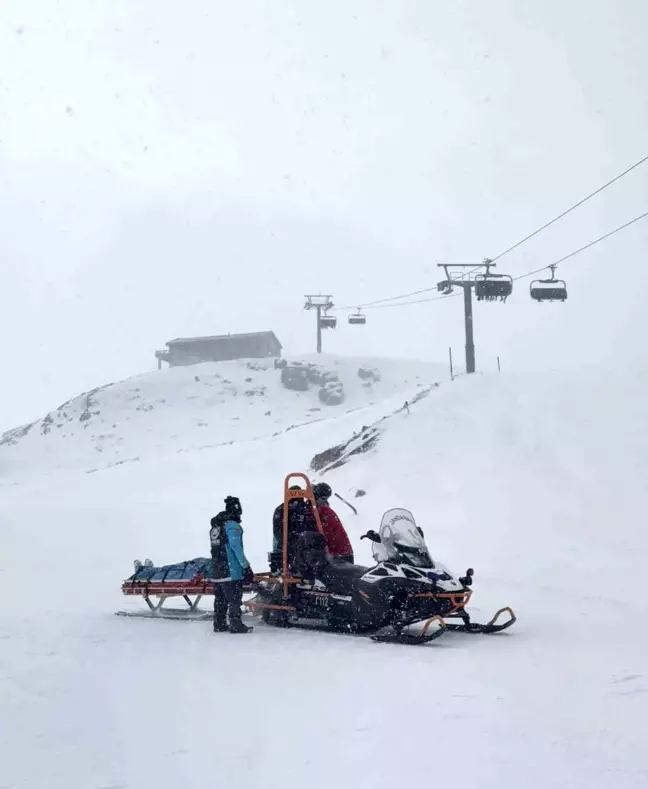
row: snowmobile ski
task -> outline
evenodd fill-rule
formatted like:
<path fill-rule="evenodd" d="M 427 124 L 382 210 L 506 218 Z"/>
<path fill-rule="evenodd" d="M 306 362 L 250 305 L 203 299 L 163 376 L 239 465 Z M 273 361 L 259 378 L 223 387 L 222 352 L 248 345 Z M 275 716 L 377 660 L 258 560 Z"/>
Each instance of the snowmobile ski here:
<path fill-rule="evenodd" d="M 425 622 L 421 631 L 417 633 L 407 632 L 399 628 L 390 633 L 381 633 L 371 636 L 372 640 L 379 643 L 391 643 L 409 645 L 420 645 L 431 642 L 444 634 L 447 628 L 446 624 L 441 616 L 433 616 Z M 435 622 L 439 626 L 435 629 L 430 629 Z"/>
<path fill-rule="evenodd" d="M 513 625 L 516 621 L 516 617 L 514 611 L 508 606 L 498 610 L 489 622 L 485 624 L 471 622 L 466 612 L 464 624 L 446 623 L 446 629 L 455 632 L 462 632 L 474 634 L 489 634 L 501 632 Z M 510 618 L 501 624 L 497 624 L 498 619 L 506 612 Z"/>

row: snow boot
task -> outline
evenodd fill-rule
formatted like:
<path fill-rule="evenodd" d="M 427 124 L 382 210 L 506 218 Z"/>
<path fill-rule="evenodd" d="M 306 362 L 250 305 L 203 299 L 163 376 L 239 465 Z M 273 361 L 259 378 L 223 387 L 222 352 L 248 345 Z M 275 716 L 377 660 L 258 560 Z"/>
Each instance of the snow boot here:
<path fill-rule="evenodd" d="M 251 632 L 254 629 L 245 625 L 244 625 L 240 619 L 236 619 L 230 622 L 229 632 L 233 634 L 243 634 Z"/>
<path fill-rule="evenodd" d="M 221 620 L 214 620 L 213 625 L 213 630 L 215 633 L 224 632 L 228 632 L 229 628 L 225 619 Z"/>

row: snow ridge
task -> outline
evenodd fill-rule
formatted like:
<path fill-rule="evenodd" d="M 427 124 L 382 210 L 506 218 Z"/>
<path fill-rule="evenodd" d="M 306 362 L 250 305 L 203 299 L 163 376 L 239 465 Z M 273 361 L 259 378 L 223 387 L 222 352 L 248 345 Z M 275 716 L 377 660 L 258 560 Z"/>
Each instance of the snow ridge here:
<path fill-rule="evenodd" d="M 363 360 L 326 356 L 321 358 L 289 361 L 292 369 L 307 369 L 318 381 L 317 387 L 296 391 L 286 388 L 283 376 L 286 360 L 242 360 L 163 370 L 96 388 L 70 400 L 34 423 L 6 432 L 0 441 L 0 466 L 13 471 L 51 470 L 76 468 L 90 471 L 165 453 L 190 451 L 279 435 L 287 430 L 380 404 L 388 397 L 401 392 L 403 399 L 410 397 L 439 377 L 439 367 L 413 362 Z M 343 397 L 331 397 L 332 388 Z"/>

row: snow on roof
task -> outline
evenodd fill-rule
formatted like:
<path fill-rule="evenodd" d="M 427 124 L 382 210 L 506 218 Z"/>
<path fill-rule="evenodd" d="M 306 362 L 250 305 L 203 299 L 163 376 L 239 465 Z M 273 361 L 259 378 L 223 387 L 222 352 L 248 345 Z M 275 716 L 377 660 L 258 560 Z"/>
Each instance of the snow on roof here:
<path fill-rule="evenodd" d="M 264 331 L 262 332 L 256 332 L 210 336 L 206 336 L 187 338 L 177 338 L 165 343 L 169 347 L 173 345 L 182 344 L 188 344 L 201 342 L 215 342 L 226 341 L 232 339 L 247 339 L 261 337 L 270 337 L 274 339 L 281 348 L 281 344 L 273 331 Z"/>

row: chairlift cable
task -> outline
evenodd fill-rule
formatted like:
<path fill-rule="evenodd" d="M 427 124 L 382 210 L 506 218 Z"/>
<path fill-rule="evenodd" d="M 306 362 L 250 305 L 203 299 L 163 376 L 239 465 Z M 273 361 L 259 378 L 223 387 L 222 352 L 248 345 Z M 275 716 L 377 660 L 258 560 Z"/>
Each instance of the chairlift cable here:
<path fill-rule="evenodd" d="M 555 223 L 616 182 L 648 160 L 648 154 L 606 183 L 543 225 L 539 228 L 499 254 L 490 260 L 494 262 L 500 259 L 505 255 L 517 248 Z"/>
<path fill-rule="evenodd" d="M 514 277 L 514 281 L 533 276 L 544 271 L 552 265 L 557 266 L 573 257 L 618 233 L 643 219 L 648 218 L 648 211 L 647 211 L 592 241 L 573 251 L 551 264 L 547 264 L 539 268 Z M 408 306 L 440 300 L 445 300 L 462 295 L 460 292 L 451 294 L 429 298 L 421 299 L 415 301 L 395 304 L 385 304 L 369 307 L 367 309 L 378 309 L 400 307 Z"/>
<path fill-rule="evenodd" d="M 366 303 L 362 303 L 354 306 L 344 306 L 334 307 L 332 311 L 346 310 L 351 309 L 362 309 L 387 302 L 395 301 L 400 299 L 407 298 L 429 292 L 436 291 L 438 287 L 434 286 L 408 293 L 390 297 Z"/>
<path fill-rule="evenodd" d="M 493 263 L 500 259 L 558 221 L 589 200 L 600 193 L 648 160 L 648 154 L 633 164 L 622 172 L 576 203 L 519 241 L 489 261 Z M 334 307 L 332 311 L 345 310 L 356 308 L 374 307 L 429 292 L 436 291 L 437 287 L 431 287 L 404 294 L 385 298 L 362 304 L 351 306 Z M 436 300 L 436 298 L 432 298 L 410 303 L 419 303 Z M 469 276 L 482 266 L 478 266 L 465 274 Z M 526 274 L 514 279 L 531 276 Z M 395 306 L 403 306 L 396 304 Z"/>
<path fill-rule="evenodd" d="M 648 212 L 645 212 L 626 223 L 614 229 L 574 251 L 563 257 L 551 264 L 546 265 L 538 269 L 517 276 L 512 279 L 516 280 L 523 279 L 541 272 L 552 266 L 556 266 L 575 256 L 593 246 L 623 230 L 648 216 Z"/>
<path fill-rule="evenodd" d="M 376 305 L 367 307 L 367 309 L 380 309 L 400 307 L 435 301 L 448 300 L 448 299 L 462 295 L 463 294 L 457 292 L 447 294 L 403 303 L 393 303 Z M 437 290 L 437 287 L 431 290 Z"/>
<path fill-rule="evenodd" d="M 359 309 L 363 309 L 367 307 L 373 307 L 377 305 L 402 299 L 430 292 L 437 292 L 437 286 L 417 290 L 413 292 L 385 298 L 365 303 L 361 303 L 356 305 L 335 306 L 332 311 L 340 310 Z M 466 267 L 473 265 L 473 263 L 465 263 Z M 474 271 L 481 267 L 481 263 L 478 267 L 471 270 Z M 463 264 L 452 264 L 455 265 L 465 265 Z"/>

